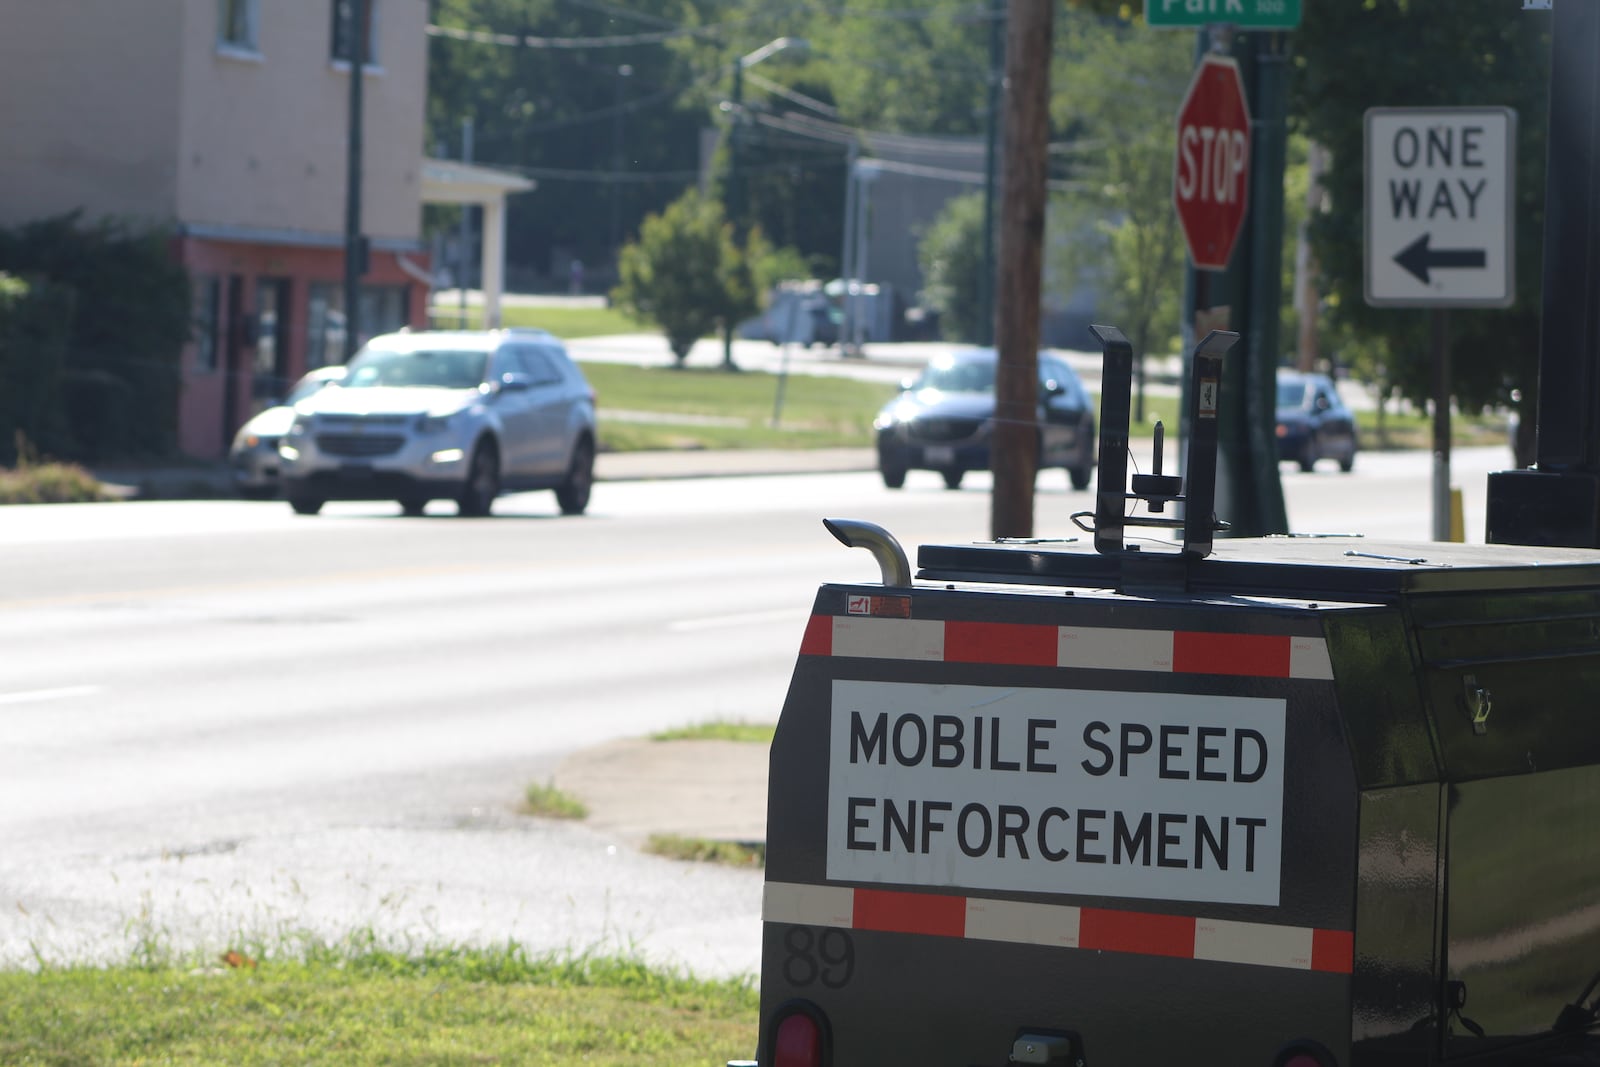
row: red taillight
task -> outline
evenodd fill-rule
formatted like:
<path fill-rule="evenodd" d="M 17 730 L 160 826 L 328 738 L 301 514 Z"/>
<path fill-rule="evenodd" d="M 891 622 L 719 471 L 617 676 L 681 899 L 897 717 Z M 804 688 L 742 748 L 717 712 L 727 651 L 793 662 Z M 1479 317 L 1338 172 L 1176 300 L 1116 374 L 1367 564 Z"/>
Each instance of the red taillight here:
<path fill-rule="evenodd" d="M 818 1023 L 808 1015 L 797 1013 L 784 1018 L 777 1027 L 773 1047 L 774 1067 L 821 1067 L 822 1041 Z"/>
<path fill-rule="evenodd" d="M 1303 1039 L 1292 1042 L 1280 1051 L 1273 1061 L 1273 1067 L 1337 1067 L 1336 1061 L 1330 1052 L 1317 1042 Z"/>

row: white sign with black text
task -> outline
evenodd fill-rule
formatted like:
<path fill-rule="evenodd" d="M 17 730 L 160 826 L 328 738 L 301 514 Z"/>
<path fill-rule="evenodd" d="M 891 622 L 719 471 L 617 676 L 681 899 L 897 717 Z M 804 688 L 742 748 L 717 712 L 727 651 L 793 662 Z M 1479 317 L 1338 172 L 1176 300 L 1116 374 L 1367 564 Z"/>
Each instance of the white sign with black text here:
<path fill-rule="evenodd" d="M 1365 298 L 1370 305 L 1399 307 L 1508 306 L 1514 299 L 1515 111 L 1501 107 L 1477 108 L 1372 108 L 1365 113 Z"/>
<path fill-rule="evenodd" d="M 830 880 L 1276 906 L 1279 900 L 1286 706 L 1282 699 L 835 680 L 833 684 L 828 811 L 827 876 Z"/>

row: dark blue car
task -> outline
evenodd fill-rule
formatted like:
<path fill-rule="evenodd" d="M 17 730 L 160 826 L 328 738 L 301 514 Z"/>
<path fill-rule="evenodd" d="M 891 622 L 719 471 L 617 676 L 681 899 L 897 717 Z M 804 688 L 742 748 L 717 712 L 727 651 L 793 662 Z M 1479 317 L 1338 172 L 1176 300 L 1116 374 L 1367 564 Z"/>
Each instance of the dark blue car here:
<path fill-rule="evenodd" d="M 1326 375 L 1279 369 L 1277 377 L 1276 433 L 1279 459 L 1295 461 L 1303 471 L 1311 471 L 1319 459 L 1328 458 L 1337 460 L 1341 471 L 1350 472 L 1359 446 L 1354 416 L 1341 399 L 1332 379 Z"/>
<path fill-rule="evenodd" d="M 876 417 L 878 467 L 887 488 L 900 489 L 910 469 L 939 471 L 949 489 L 958 489 L 967 470 L 989 470 L 995 410 L 996 352 L 992 349 L 958 350 L 932 360 L 916 378 L 904 383 L 903 390 Z M 1041 445 L 1038 468 L 1065 468 L 1075 489 L 1089 487 L 1095 460 L 1095 421 L 1090 397 L 1073 369 L 1058 357 L 1040 352 L 1038 357 L 1039 403 L 1037 416 Z"/>

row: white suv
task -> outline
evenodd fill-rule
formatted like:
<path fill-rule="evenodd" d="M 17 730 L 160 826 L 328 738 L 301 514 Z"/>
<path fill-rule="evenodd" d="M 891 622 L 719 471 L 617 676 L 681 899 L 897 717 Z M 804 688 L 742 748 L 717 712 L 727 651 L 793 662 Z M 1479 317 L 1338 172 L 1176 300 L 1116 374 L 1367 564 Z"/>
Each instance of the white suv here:
<path fill-rule="evenodd" d="M 590 499 L 597 434 L 593 391 L 558 339 L 542 330 L 511 329 L 490 331 L 403 332 L 375 337 L 350 360 L 342 380 L 295 405 L 292 425 L 279 445 L 284 493 L 295 513 L 316 514 L 327 500 L 396 499 L 406 515 L 419 515 L 431 499 L 454 499 L 462 516 L 485 516 L 501 490 L 553 489 L 563 514 L 582 514 Z"/>

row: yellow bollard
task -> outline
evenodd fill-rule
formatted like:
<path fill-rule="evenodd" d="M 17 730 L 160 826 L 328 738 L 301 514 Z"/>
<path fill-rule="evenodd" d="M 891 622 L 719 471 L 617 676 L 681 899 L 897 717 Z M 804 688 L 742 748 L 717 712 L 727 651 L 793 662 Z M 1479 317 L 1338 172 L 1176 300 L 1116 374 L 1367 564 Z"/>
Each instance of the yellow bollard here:
<path fill-rule="evenodd" d="M 1459 543 L 1464 542 L 1464 516 L 1462 490 L 1458 487 L 1451 487 L 1450 492 L 1450 512 L 1449 541 Z"/>

